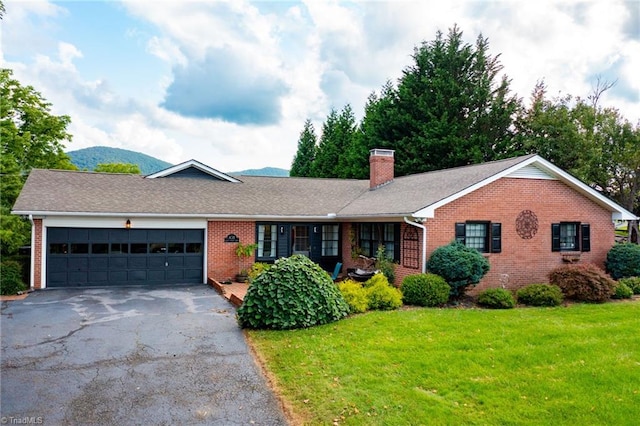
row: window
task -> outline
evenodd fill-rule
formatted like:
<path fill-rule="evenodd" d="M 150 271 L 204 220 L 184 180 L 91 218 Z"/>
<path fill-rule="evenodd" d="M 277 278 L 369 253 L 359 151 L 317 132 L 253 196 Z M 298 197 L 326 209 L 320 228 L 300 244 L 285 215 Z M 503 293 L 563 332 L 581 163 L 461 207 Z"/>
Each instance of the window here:
<path fill-rule="evenodd" d="M 91 250 L 92 254 L 108 254 L 109 248 L 109 244 L 107 243 L 93 243 L 92 246 Z"/>
<path fill-rule="evenodd" d="M 113 254 L 127 254 L 128 252 L 128 243 L 111 243 L 110 253 Z"/>
<path fill-rule="evenodd" d="M 145 243 L 131 243 L 131 253 L 134 254 L 147 254 L 147 244 Z"/>
<path fill-rule="evenodd" d="M 590 251 L 590 225 L 577 222 L 561 222 L 552 224 L 552 251 L 581 251 L 586 252 Z"/>
<path fill-rule="evenodd" d="M 64 243 L 51 243 L 49 246 L 49 250 L 50 254 L 67 254 L 68 252 L 68 245 Z"/>
<path fill-rule="evenodd" d="M 155 254 L 165 254 L 167 250 L 166 245 L 167 244 L 163 242 L 161 243 L 150 243 L 149 245 L 149 249 L 150 253 Z"/>
<path fill-rule="evenodd" d="M 202 244 L 200 243 L 186 243 L 186 253 L 201 253 Z"/>
<path fill-rule="evenodd" d="M 486 221 L 470 221 L 463 223 L 456 223 L 455 228 L 455 237 L 457 241 L 469 247 L 474 248 L 483 253 L 501 253 L 501 223 L 493 223 Z"/>
<path fill-rule="evenodd" d="M 276 258 L 277 238 L 277 225 L 266 225 L 258 225 L 258 241 L 257 258 Z"/>
<path fill-rule="evenodd" d="M 177 254 L 184 253 L 184 243 L 168 243 L 168 253 L 175 254 Z"/>
<path fill-rule="evenodd" d="M 70 248 L 71 246 L 70 253 L 73 254 L 88 254 L 89 252 L 89 244 L 83 243 L 71 243 Z"/>
<path fill-rule="evenodd" d="M 365 223 L 359 224 L 358 235 L 359 248 L 364 256 L 371 257 L 375 257 L 379 246 L 384 246 L 386 257 L 397 262 L 400 260 L 400 251 L 399 247 L 400 233 L 400 225 L 393 223 Z"/>
<path fill-rule="evenodd" d="M 339 240 L 339 225 L 322 225 L 322 256 L 338 256 Z"/>

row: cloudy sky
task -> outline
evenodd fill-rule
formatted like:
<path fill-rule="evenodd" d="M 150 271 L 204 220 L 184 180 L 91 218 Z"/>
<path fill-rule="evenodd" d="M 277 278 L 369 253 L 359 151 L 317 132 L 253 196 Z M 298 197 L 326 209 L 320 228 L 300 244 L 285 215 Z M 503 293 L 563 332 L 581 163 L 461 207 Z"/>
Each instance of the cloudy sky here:
<path fill-rule="evenodd" d="M 633 123 L 640 121 L 640 0 L 570 1 L 484 1 L 480 0 L 366 1 L 205 1 L 171 0 L 81 1 L 4 0 L 6 11 L 2 25 L 0 60 L 23 85 L 33 85 L 52 105 L 53 113 L 70 115 L 73 140 L 67 147 L 68 151 L 94 146 L 109 146 L 143 152 L 174 164 L 194 158 L 224 172 L 270 166 L 289 169 L 305 119 L 310 118 L 318 131 L 331 108 L 342 109 L 348 102 L 360 119 L 367 96 L 389 80 L 395 81 L 410 62 L 414 47 L 457 24 L 471 44 L 480 33 L 489 39 L 491 55 L 499 54 L 513 91 L 527 101 L 536 81 L 544 79 L 551 94 L 589 95 L 598 77 L 618 83 L 604 97 L 603 104 L 616 107 Z"/>

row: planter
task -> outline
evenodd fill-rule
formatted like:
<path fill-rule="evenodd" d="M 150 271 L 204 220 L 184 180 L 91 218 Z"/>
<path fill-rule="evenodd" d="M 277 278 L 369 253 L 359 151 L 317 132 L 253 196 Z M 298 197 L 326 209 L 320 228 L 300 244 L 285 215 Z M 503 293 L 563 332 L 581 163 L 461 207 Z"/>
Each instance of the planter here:
<path fill-rule="evenodd" d="M 248 275 L 246 274 L 237 274 L 235 278 L 236 278 L 236 282 L 244 283 L 248 281 Z"/>
<path fill-rule="evenodd" d="M 562 257 L 563 262 L 568 263 L 578 263 L 580 260 L 580 254 L 564 254 Z"/>

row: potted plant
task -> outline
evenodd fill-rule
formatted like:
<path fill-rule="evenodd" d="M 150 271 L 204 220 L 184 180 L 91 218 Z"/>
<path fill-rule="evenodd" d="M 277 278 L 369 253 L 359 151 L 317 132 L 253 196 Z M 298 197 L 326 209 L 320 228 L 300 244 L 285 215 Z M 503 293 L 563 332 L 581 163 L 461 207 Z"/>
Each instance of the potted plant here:
<path fill-rule="evenodd" d="M 248 278 L 248 272 L 246 267 L 243 267 L 246 258 L 251 257 L 258 246 L 256 243 L 246 244 L 238 243 L 235 252 L 238 258 L 239 266 L 239 271 L 236 277 L 236 282 L 246 282 Z"/>

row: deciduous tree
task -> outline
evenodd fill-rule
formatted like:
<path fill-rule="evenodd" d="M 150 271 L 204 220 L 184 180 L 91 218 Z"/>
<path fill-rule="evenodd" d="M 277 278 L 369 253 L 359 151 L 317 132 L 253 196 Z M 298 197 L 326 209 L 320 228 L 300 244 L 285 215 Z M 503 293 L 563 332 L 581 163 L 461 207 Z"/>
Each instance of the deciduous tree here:
<path fill-rule="evenodd" d="M 95 172 L 112 173 L 137 174 L 141 173 L 140 167 L 136 164 L 122 163 L 99 163 L 94 169 Z"/>
<path fill-rule="evenodd" d="M 64 141 L 71 141 L 71 135 L 66 131 L 71 119 L 67 116 L 56 116 L 51 113 L 51 105 L 32 86 L 22 86 L 19 81 L 12 78 L 12 71 L 8 69 L 0 69 L 0 104 L 1 186 L 0 190 L 1 226 L 1 250 L 3 255 L 15 253 L 18 247 L 29 242 L 29 223 L 25 220 L 9 214 L 29 172 L 33 168 L 76 169 L 64 152 Z"/>

